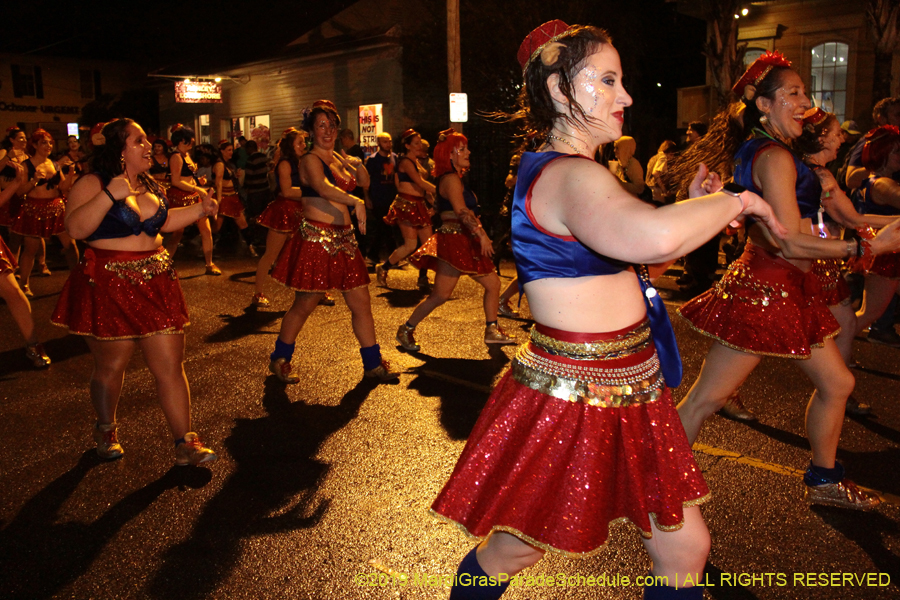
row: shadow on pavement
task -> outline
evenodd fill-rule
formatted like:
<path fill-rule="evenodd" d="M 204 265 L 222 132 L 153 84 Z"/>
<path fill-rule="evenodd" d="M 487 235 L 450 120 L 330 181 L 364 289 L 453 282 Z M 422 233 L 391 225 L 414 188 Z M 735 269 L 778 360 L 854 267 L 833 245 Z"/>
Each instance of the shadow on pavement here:
<path fill-rule="evenodd" d="M 387 301 L 390 307 L 395 308 L 412 308 L 418 305 L 430 293 L 414 289 L 403 289 L 375 288 L 379 291 L 377 295 Z M 453 301 L 452 297 L 448 302 Z"/>
<path fill-rule="evenodd" d="M 832 527 L 847 539 L 853 542 L 869 556 L 878 572 L 889 574 L 893 584 L 900 576 L 900 559 L 891 547 L 885 543 L 886 540 L 895 539 L 900 532 L 895 521 L 881 514 L 878 509 L 864 512 L 825 506 L 812 506 L 811 511 L 817 514 L 824 522 Z"/>
<path fill-rule="evenodd" d="M 58 512 L 92 468 L 104 463 L 92 449 L 83 454 L 76 465 L 53 481 L 27 502 L 16 516 L 0 533 L 0 589 L 5 590 L 2 597 L 35 600 L 49 598 L 85 573 L 110 540 L 131 520 L 151 505 L 166 490 L 176 488 L 201 488 L 211 480 L 211 472 L 204 468 L 173 467 L 158 479 L 122 498 L 93 523 L 57 522 Z"/>
<path fill-rule="evenodd" d="M 497 376 L 508 363 L 509 359 L 499 345 L 488 346 L 490 360 L 437 358 L 420 353 L 412 353 L 425 363 L 409 371 L 417 376 L 409 382 L 408 389 L 413 390 L 424 396 L 437 397 L 441 399 L 441 424 L 452 439 L 459 440 L 467 439 L 485 404 Z"/>
<path fill-rule="evenodd" d="M 867 416 L 851 416 L 850 418 L 873 433 L 883 438 L 896 444 L 900 444 L 900 432 L 896 429 L 883 425 L 877 421 L 877 417 Z"/>
<path fill-rule="evenodd" d="M 81 336 L 75 335 L 66 335 L 61 338 L 50 339 L 43 343 L 45 350 L 53 363 L 59 363 L 81 355 L 88 354 L 89 351 Z M 0 376 L 17 372 L 34 370 L 32 363 L 25 355 L 25 346 L 24 341 L 21 347 L 0 353 Z"/>
<path fill-rule="evenodd" d="M 241 556 L 243 540 L 262 535 L 315 527 L 330 506 L 330 499 L 316 498 L 319 485 L 331 466 L 315 459 L 321 445 L 333 434 L 355 419 L 362 404 L 377 384 L 367 378 L 345 395 L 338 406 L 308 404 L 302 401 L 291 402 L 282 383 L 270 376 L 266 381 L 263 403 L 268 415 L 255 419 L 238 419 L 224 444 L 237 467 L 223 484 L 222 489 L 208 502 L 187 539 L 169 549 L 147 589 L 153 597 L 165 599 L 178 598 L 183 600 L 208 598 L 229 575 Z"/>
<path fill-rule="evenodd" d="M 270 336 L 272 332 L 260 331 L 284 317 L 286 311 L 261 311 L 252 305 L 243 309 L 243 313 L 239 315 L 224 314 L 218 315 L 225 325 L 205 338 L 204 343 L 218 343 L 232 341 L 251 335 L 262 333 Z"/>

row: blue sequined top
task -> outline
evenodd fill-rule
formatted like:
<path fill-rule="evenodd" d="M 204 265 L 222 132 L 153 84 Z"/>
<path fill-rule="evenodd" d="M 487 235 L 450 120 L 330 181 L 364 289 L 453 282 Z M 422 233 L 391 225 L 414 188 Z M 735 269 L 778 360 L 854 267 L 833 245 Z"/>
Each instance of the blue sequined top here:
<path fill-rule="evenodd" d="M 890 205 L 882 204 L 877 204 L 872 198 L 872 188 L 875 181 L 879 177 L 871 175 L 865 179 L 860 187 L 853 191 L 852 197 L 856 210 L 861 214 L 871 214 L 883 216 L 893 216 L 900 215 L 900 210 Z"/>
<path fill-rule="evenodd" d="M 817 177 L 812 170 L 801 162 L 787 146 L 769 137 L 757 136 L 743 143 L 735 154 L 733 181 L 764 198 L 764 193 L 753 182 L 752 171 L 756 158 L 765 150 L 772 147 L 780 147 L 791 153 L 797 175 L 795 190 L 801 218 L 815 219 L 820 206 L 821 185 Z M 751 224 L 752 220 L 747 218 L 747 226 Z"/>
<path fill-rule="evenodd" d="M 616 274 L 628 268 L 629 264 L 601 255 L 571 236 L 560 236 L 544 230 L 534 220 L 530 207 L 532 191 L 544 168 L 552 161 L 578 158 L 591 160 L 586 157 L 555 152 L 532 153 L 528 152 L 522 154 L 512 205 L 512 246 L 519 278 L 522 284 L 545 278 L 569 278 Z"/>
<path fill-rule="evenodd" d="M 153 237 L 157 236 L 167 219 L 167 202 L 164 194 L 160 191 L 156 194 L 159 200 L 159 207 L 154 215 L 147 219 L 142 221 L 141 216 L 123 201 L 114 201 L 97 228 L 85 241 L 125 238 L 132 235 L 137 236 L 143 233 Z M 111 178 L 104 174 L 94 173 L 100 181 L 104 191 Z"/>
<path fill-rule="evenodd" d="M 303 187 L 300 181 L 299 166 L 296 161 L 291 161 L 286 158 L 281 158 L 276 168 L 276 174 L 278 168 L 282 162 L 288 162 L 291 170 L 291 187 L 296 187 L 301 188 L 301 190 L 307 190 L 312 188 Z M 284 195 L 285 191 L 280 188 L 280 180 L 279 178 L 279 189 L 281 194 Z M 303 191 L 305 196 L 307 192 Z M 318 195 L 314 193 L 311 195 Z"/>
<path fill-rule="evenodd" d="M 453 207 L 449 200 L 440 194 L 440 183 L 443 177 L 450 175 L 459 176 L 455 171 L 450 171 L 440 176 L 436 183 L 437 190 L 436 195 L 436 209 L 438 213 L 443 212 L 455 212 Z M 475 216 L 480 216 L 480 208 L 478 204 L 477 198 L 465 181 L 461 179 L 464 187 L 463 192 L 463 196 L 465 207 L 473 212 Z"/>

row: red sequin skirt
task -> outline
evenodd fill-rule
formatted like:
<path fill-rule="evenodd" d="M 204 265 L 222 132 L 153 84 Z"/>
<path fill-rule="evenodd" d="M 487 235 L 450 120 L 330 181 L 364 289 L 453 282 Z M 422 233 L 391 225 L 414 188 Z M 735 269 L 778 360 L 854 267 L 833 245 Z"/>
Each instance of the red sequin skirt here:
<path fill-rule="evenodd" d="M 490 259 L 481 253 L 481 245 L 478 237 L 467 233 L 460 222 L 454 219 L 444 219 L 443 225 L 407 260 L 415 267 L 436 270 L 438 260 L 446 262 L 460 272 L 474 276 L 485 275 L 494 271 L 494 266 Z"/>
<path fill-rule="evenodd" d="M 12 222 L 10 228 L 15 233 L 25 236 L 48 238 L 65 232 L 65 198 L 61 196 L 45 199 L 26 196 L 23 202 L 19 213 Z"/>
<path fill-rule="evenodd" d="M 754 354 L 791 358 L 809 358 L 813 347 L 822 347 L 826 339 L 836 336 L 841 329 L 822 297 L 818 279 L 812 271 L 805 273 L 787 261 L 748 242 L 742 256 L 733 263 L 726 274 L 714 287 L 683 305 L 677 312 L 696 330 L 733 349 Z"/>
<path fill-rule="evenodd" d="M 384 222 L 390 225 L 399 224 L 404 224 L 419 228 L 427 226 L 431 226 L 431 216 L 426 205 L 424 197 L 415 196 L 410 194 L 398 193 L 391 205 L 388 214 L 383 218 Z"/>
<path fill-rule="evenodd" d="M 334 225 L 303 219 L 296 233 L 282 249 L 270 274 L 273 279 L 298 292 L 323 292 L 331 290 L 346 291 L 368 285 L 370 281 L 367 266 L 357 244 L 352 225 Z"/>
<path fill-rule="evenodd" d="M 140 338 L 161 333 L 180 333 L 189 323 L 186 305 L 179 282 L 170 257 L 163 247 L 154 250 L 139 252 L 105 250 L 88 247 L 81 261 L 70 275 L 62 291 L 51 320 L 54 324 L 67 328 L 70 333 L 108 340 Z"/>
<path fill-rule="evenodd" d="M 244 207 L 238 194 L 234 194 L 230 195 L 225 195 L 218 204 L 218 215 L 220 215 L 234 219 L 240 218 L 244 211 Z"/>
<path fill-rule="evenodd" d="M 431 507 L 435 514 L 451 521 L 472 537 L 484 537 L 492 531 L 506 531 L 541 549 L 577 556 L 595 554 L 607 541 L 610 523 L 629 520 L 645 538 L 652 537 L 651 518 L 662 531 L 678 530 L 683 524 L 683 508 L 707 501 L 710 493 L 693 455 L 670 394 L 663 381 L 647 320 L 640 324 L 619 331 L 596 334 L 562 332 L 537 325 L 493 391 L 474 428 L 448 482 Z"/>
<path fill-rule="evenodd" d="M 878 255 L 875 257 L 873 265 L 869 272 L 886 278 L 895 279 L 900 278 L 900 254 L 892 253 Z"/>
<path fill-rule="evenodd" d="M 14 195 L 9 201 L 0 206 L 0 226 L 5 226 L 9 227 L 20 212 L 24 199 L 22 196 Z"/>
<path fill-rule="evenodd" d="M 282 233 L 293 233 L 298 229 L 303 218 L 303 206 L 301 200 L 293 200 L 279 195 L 275 200 L 270 203 L 257 218 L 257 223 L 271 230 Z"/>
<path fill-rule="evenodd" d="M 840 259 L 820 259 L 813 262 L 812 271 L 819 280 L 821 291 L 821 297 L 827 306 L 835 306 L 840 304 L 849 298 L 851 293 L 849 287 L 844 278 L 842 273 L 843 261 Z"/>
<path fill-rule="evenodd" d="M 0 275 L 10 272 L 14 272 L 17 267 L 17 262 L 13 254 L 5 243 L 1 237 L 0 240 Z"/>
<path fill-rule="evenodd" d="M 166 191 L 166 195 L 168 202 L 168 208 L 177 208 L 189 206 L 200 202 L 200 196 L 198 192 L 187 192 L 173 185 Z"/>

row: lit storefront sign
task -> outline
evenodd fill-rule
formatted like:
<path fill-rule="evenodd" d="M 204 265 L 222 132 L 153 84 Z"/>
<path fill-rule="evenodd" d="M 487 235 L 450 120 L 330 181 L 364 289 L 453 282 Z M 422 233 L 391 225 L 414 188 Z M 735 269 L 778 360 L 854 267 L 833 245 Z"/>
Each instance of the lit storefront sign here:
<path fill-rule="evenodd" d="M 359 144 L 367 155 L 377 151 L 377 135 L 383 132 L 383 123 L 382 104 L 359 105 Z"/>
<path fill-rule="evenodd" d="M 222 103 L 222 87 L 220 83 L 210 82 L 179 81 L 175 83 L 175 90 L 176 102 L 181 103 Z"/>

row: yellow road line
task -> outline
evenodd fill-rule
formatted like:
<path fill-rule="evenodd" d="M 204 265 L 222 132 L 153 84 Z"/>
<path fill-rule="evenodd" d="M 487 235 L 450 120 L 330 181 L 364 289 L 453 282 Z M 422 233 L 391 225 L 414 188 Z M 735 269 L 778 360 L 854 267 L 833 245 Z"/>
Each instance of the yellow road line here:
<path fill-rule="evenodd" d="M 743 455 L 739 453 L 697 443 L 693 444 L 693 450 L 707 455 L 714 456 L 756 468 L 766 470 L 780 474 L 802 478 L 805 471 L 769 462 Z M 900 497 L 893 494 L 888 493 L 861 486 L 858 486 L 860 489 L 878 494 L 884 502 L 896 505 L 900 505 Z"/>

